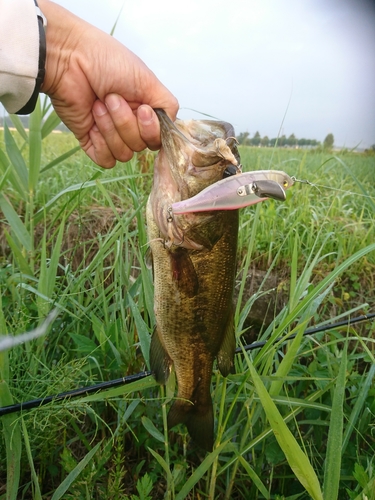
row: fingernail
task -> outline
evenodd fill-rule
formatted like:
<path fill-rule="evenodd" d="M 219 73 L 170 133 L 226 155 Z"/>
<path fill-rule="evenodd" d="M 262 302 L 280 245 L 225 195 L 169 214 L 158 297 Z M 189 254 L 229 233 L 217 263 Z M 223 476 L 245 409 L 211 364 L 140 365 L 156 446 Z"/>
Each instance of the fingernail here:
<path fill-rule="evenodd" d="M 98 101 L 95 103 L 94 110 L 95 114 L 98 116 L 102 116 L 106 114 L 108 112 L 106 107 L 102 102 Z"/>
<path fill-rule="evenodd" d="M 152 122 L 153 120 L 153 113 L 152 109 L 148 106 L 140 106 L 137 111 L 137 116 L 139 120 L 146 124 L 148 124 Z"/>
<path fill-rule="evenodd" d="M 114 94 L 109 94 L 105 99 L 105 103 L 107 107 L 110 111 L 114 111 L 118 109 L 120 105 L 120 98 L 118 95 Z"/>

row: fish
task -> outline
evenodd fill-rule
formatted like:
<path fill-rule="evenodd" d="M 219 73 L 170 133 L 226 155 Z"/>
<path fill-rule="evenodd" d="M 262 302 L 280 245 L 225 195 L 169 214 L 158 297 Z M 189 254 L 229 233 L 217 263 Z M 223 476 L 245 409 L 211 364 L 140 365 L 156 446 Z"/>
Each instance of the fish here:
<path fill-rule="evenodd" d="M 151 251 L 154 282 L 154 308 L 156 325 L 151 339 L 150 352 L 150 368 L 157 382 L 165 385 L 174 365 L 178 390 L 167 417 L 168 429 L 180 424 L 185 424 L 193 441 L 206 451 L 212 451 L 214 442 L 214 418 L 211 394 L 211 380 L 214 361 L 224 377 L 233 372 L 236 342 L 235 338 L 233 296 L 236 268 L 236 260 L 238 233 L 238 210 L 217 211 L 181 214 L 173 214 L 172 204 L 191 198 L 208 186 L 237 171 L 241 162 L 232 125 L 226 122 L 205 120 L 177 120 L 173 123 L 163 110 L 155 109 L 160 122 L 162 146 L 155 160 L 153 186 L 147 203 L 146 212 L 148 239 Z"/>

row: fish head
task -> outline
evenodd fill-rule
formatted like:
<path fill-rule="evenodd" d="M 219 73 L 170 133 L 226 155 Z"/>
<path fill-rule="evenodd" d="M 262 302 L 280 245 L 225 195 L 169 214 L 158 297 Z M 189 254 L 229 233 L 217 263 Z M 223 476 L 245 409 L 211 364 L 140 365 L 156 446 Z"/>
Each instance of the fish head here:
<path fill-rule="evenodd" d="M 150 200 L 154 218 L 167 244 L 174 244 L 189 248 L 200 249 L 201 245 L 188 240 L 186 236 L 191 228 L 213 217 L 212 214 L 198 215 L 190 214 L 178 216 L 173 216 L 171 209 L 172 204 L 192 197 L 208 186 L 222 179 L 229 172 L 238 171 L 240 164 L 240 160 L 233 127 L 229 123 L 218 121 L 202 120 L 172 121 L 162 109 L 155 109 L 160 125 L 162 147 L 156 158 L 154 166 L 154 182 Z"/>

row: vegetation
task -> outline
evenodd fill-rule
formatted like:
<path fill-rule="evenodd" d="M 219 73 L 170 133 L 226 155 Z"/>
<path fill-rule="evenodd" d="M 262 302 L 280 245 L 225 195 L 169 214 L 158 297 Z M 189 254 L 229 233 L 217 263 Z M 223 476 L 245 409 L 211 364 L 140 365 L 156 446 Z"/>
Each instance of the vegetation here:
<path fill-rule="evenodd" d="M 235 321 L 239 347 L 247 341 L 247 317 L 265 295 L 266 276 L 277 272 L 277 291 L 282 303 L 273 313 L 273 321 L 260 327 L 256 338 L 267 341 L 264 347 L 236 357 L 236 373 L 225 379 L 214 370 L 212 389 L 216 418 L 216 441 L 213 453 L 205 454 L 191 444 L 183 425 L 168 434 L 165 417 L 174 393 L 173 378 L 165 389 L 156 385 L 152 377 L 94 394 L 0 417 L 0 499 L 161 499 L 208 498 L 231 499 L 375 499 L 375 439 L 374 430 L 375 396 L 374 321 L 302 338 L 303 331 L 311 325 L 341 320 L 374 310 L 375 270 L 375 188 L 373 180 L 375 157 L 347 152 L 335 156 L 325 151 L 241 147 L 241 152 L 244 169 L 280 169 L 312 184 L 297 183 L 289 190 L 285 204 L 268 201 L 241 211 Z M 27 133 L 17 117 L 11 117 L 18 132 L 5 131 L 0 137 L 0 207 L 2 214 L 0 276 L 0 334 L 18 335 L 42 324 L 49 311 L 56 308 L 59 314 L 46 335 L 0 353 L 0 407 L 134 374 L 148 368 L 148 347 L 154 324 L 151 270 L 145 265 L 147 248 L 144 208 L 151 185 L 153 153 L 144 153 L 108 172 L 95 167 L 79 150 L 70 134 L 50 134 L 58 122 L 54 112 L 43 122 L 49 107 L 38 105 Z M 254 268 L 267 272 L 263 281 L 252 293 L 246 293 L 246 284 Z M 295 334 L 295 340 L 279 341 Z"/>
<path fill-rule="evenodd" d="M 332 133 L 329 133 L 325 138 L 323 143 L 323 147 L 328 150 L 330 150 L 333 148 L 334 144 L 334 137 Z"/>
<path fill-rule="evenodd" d="M 236 137 L 240 145 L 250 146 L 267 147 L 273 147 L 271 148 L 280 147 L 305 147 L 315 147 L 320 146 L 320 142 L 314 139 L 307 139 L 303 138 L 297 139 L 295 135 L 291 134 L 288 138 L 284 135 L 276 138 L 269 139 L 268 136 L 261 137 L 260 133 L 257 131 L 252 138 L 248 137 L 250 136 L 249 132 L 242 132 Z"/>

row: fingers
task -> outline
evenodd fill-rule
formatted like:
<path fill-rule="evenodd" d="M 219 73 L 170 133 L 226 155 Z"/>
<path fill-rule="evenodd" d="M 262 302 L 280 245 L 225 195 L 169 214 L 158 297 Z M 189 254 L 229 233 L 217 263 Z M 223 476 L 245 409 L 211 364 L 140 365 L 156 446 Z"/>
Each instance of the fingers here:
<path fill-rule="evenodd" d="M 104 168 L 111 168 L 117 160 L 125 162 L 131 159 L 135 151 L 141 151 L 147 147 L 152 150 L 158 150 L 161 144 L 160 135 L 160 124 L 157 116 L 151 107 L 146 104 L 139 106 L 135 112 L 121 95 L 111 93 L 106 96 L 103 103 L 99 99 L 94 102 L 92 110 L 95 124 L 89 132 L 90 142 L 84 146 L 85 151 L 91 159 Z M 175 116 L 178 106 L 177 100 L 172 110 L 172 120 Z"/>
<path fill-rule="evenodd" d="M 137 118 L 139 131 L 141 136 L 143 140 L 147 145 L 148 148 L 152 150 L 156 150 L 160 148 L 161 141 L 160 140 L 160 126 L 159 121 L 157 116 L 151 107 L 147 105 L 141 105 L 137 110 Z"/>
<path fill-rule="evenodd" d="M 117 160 L 125 162 L 132 158 L 134 151 L 140 151 L 144 149 L 146 145 L 140 136 L 136 118 L 133 112 L 125 100 L 121 97 L 115 94 L 109 94 L 105 99 L 105 104 L 98 100 L 93 103 L 93 114 L 96 125 L 112 154 Z"/>
<path fill-rule="evenodd" d="M 89 132 L 88 137 L 85 141 L 81 140 L 80 144 L 82 148 L 90 159 L 100 166 L 104 168 L 110 168 L 114 167 L 116 163 L 116 159 L 111 152 L 104 138 L 96 125 L 94 125 Z"/>

